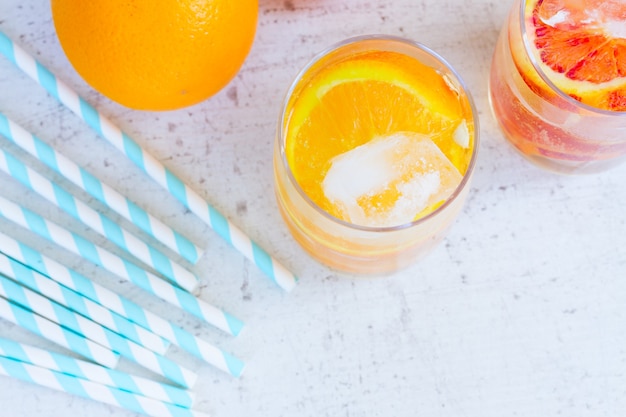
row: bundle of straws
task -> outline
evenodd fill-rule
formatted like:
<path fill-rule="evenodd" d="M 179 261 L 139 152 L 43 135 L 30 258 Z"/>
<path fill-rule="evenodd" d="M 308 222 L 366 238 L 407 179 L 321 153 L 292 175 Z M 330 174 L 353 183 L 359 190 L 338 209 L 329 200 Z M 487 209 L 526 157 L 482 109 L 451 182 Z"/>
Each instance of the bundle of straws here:
<path fill-rule="evenodd" d="M 242 361 L 195 335 L 13 238 L 0 233 L 0 317 L 68 349 L 84 359 L 77 359 L 0 337 L 0 373 L 9 376 L 153 416 L 203 416 L 192 408 L 193 398 L 192 387 L 198 375 L 165 356 L 171 343 L 211 365 L 236 377 L 241 376 L 244 366 Z M 238 335 L 244 325 L 240 319 L 192 295 L 198 281 L 194 274 L 163 252 L 91 207 L 53 181 L 46 178 L 4 149 L 0 149 L 0 169 L 104 237 L 134 258 L 150 267 L 154 273 L 5 198 L 0 195 L 0 217 L 13 222 L 86 259 L 124 280 L 233 336 Z M 0 52 L 112 144 L 242 254 L 254 263 L 279 286 L 288 291 L 294 287 L 297 278 L 128 136 L 4 34 L 0 31 Z M 0 134 L 124 218 L 192 265 L 201 257 L 201 250 L 188 239 L 67 158 L 0 112 Z M 127 359 L 166 379 L 168 384 L 116 370 L 119 357 Z"/>

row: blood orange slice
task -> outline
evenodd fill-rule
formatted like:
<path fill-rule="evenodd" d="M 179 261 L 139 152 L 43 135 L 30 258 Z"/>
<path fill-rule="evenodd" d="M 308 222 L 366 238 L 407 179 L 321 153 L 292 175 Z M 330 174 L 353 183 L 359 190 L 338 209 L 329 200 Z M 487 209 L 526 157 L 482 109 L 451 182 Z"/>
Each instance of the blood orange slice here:
<path fill-rule="evenodd" d="M 531 50 L 544 73 L 562 91 L 585 104 L 605 110 L 626 111 L 626 3 L 622 0 L 531 0 L 526 3 L 525 18 L 526 28 Z M 526 76 L 527 80 L 534 77 Z"/>

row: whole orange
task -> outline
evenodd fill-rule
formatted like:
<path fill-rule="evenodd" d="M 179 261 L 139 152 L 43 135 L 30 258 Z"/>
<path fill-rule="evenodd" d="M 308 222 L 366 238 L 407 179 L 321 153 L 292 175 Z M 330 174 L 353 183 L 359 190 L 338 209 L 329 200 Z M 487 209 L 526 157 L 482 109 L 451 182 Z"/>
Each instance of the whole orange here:
<path fill-rule="evenodd" d="M 237 74 L 250 50 L 255 36 L 258 14 L 258 0 L 51 0 L 52 14 L 57 35 L 64 51 L 76 71 L 94 88 L 111 99 L 130 108 L 144 110 L 172 110 L 195 104 L 217 93 Z"/>

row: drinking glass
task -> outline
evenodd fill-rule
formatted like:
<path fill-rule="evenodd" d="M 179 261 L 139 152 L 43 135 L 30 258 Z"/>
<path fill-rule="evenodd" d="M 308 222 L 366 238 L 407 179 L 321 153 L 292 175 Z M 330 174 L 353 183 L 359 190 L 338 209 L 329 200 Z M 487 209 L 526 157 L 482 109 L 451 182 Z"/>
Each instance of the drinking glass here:
<path fill-rule="evenodd" d="M 289 89 L 283 103 L 278 124 L 274 152 L 275 191 L 280 212 L 294 238 L 313 258 L 335 270 L 357 274 L 378 275 L 389 273 L 409 265 L 431 250 L 442 238 L 461 210 L 469 190 L 478 147 L 478 121 L 472 99 L 459 75 L 444 59 L 423 45 L 404 39 L 386 36 L 364 36 L 347 40 L 333 46 L 314 57 L 299 73 Z M 326 67 L 363 51 L 390 51 L 400 53 L 435 69 L 458 94 L 467 107 L 469 129 L 472 139 L 471 158 L 459 184 L 450 197 L 431 213 L 414 221 L 390 227 L 377 227 L 358 225 L 335 217 L 316 204 L 305 192 L 296 179 L 287 157 L 285 144 L 294 102 L 305 92 L 316 73 Z"/>
<path fill-rule="evenodd" d="M 541 168 L 564 174 L 588 174 L 606 170 L 623 162 L 626 157 L 626 112 L 608 110 L 586 104 L 578 100 L 574 94 L 569 95 L 555 84 L 555 76 L 563 78 L 565 74 L 548 73 L 545 65 L 541 66 L 533 39 L 533 17 L 528 14 L 537 0 L 516 0 L 499 36 L 493 57 L 489 81 L 489 98 L 493 114 L 506 138 L 523 157 Z M 572 31 L 572 43 L 580 41 L 575 39 Z"/>

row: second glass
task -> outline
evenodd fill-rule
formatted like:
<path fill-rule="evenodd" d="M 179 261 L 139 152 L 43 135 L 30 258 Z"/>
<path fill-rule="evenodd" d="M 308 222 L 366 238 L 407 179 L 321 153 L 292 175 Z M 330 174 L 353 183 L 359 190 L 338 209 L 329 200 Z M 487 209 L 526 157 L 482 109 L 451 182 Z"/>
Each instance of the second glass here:
<path fill-rule="evenodd" d="M 614 71 L 614 63 L 626 69 L 626 55 L 617 53 L 619 49 L 626 46 L 626 41 L 611 37 L 622 36 L 609 28 L 626 26 L 626 4 L 618 1 L 598 2 L 590 9 L 584 2 L 555 0 L 516 0 L 501 33 L 494 53 L 489 84 L 489 95 L 492 111 L 507 139 L 526 159 L 543 168 L 565 174 L 580 174 L 604 171 L 626 160 L 626 76 L 623 69 Z"/>

